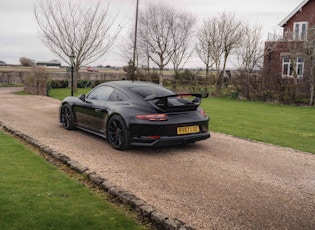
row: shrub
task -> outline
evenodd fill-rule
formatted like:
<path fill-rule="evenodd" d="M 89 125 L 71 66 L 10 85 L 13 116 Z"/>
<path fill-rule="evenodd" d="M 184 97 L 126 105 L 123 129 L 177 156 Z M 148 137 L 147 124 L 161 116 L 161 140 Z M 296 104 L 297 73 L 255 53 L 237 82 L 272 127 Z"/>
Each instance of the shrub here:
<path fill-rule="evenodd" d="M 51 88 L 67 88 L 69 83 L 68 84 L 68 80 L 53 80 L 49 82 Z"/>
<path fill-rule="evenodd" d="M 21 65 L 24 66 L 32 67 L 35 66 L 35 62 L 34 61 L 30 59 L 25 57 L 21 57 L 19 60 Z"/>
<path fill-rule="evenodd" d="M 25 79 L 24 84 L 24 90 L 28 93 L 36 95 L 48 95 L 49 87 L 50 87 L 49 80 L 49 74 L 45 68 L 35 67 L 34 67 L 32 71 L 29 73 Z"/>
<path fill-rule="evenodd" d="M 106 82 L 106 80 L 93 80 L 95 81 L 91 81 L 91 83 L 90 87 L 93 88 L 102 83 Z"/>
<path fill-rule="evenodd" d="M 90 80 L 80 80 L 79 82 L 78 80 L 77 87 L 80 88 L 86 88 L 91 87 L 92 83 Z"/>

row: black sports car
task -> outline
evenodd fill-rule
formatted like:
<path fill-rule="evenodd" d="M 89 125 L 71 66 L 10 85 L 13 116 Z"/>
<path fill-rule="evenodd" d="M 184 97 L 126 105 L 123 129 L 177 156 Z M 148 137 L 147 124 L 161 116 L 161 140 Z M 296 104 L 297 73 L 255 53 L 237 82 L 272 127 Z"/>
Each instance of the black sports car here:
<path fill-rule="evenodd" d="M 161 146 L 188 143 L 192 143 L 209 138 L 208 126 L 209 118 L 205 112 L 199 106 L 201 101 L 202 95 L 198 94 L 183 94 L 179 95 L 159 85 L 153 83 L 137 81 L 113 81 L 98 85 L 87 94 L 79 97 L 67 97 L 62 101 L 59 118 L 65 129 L 71 129 L 78 128 L 98 135 L 108 139 L 113 148 L 121 150 L 127 149 L 131 146 Z"/>

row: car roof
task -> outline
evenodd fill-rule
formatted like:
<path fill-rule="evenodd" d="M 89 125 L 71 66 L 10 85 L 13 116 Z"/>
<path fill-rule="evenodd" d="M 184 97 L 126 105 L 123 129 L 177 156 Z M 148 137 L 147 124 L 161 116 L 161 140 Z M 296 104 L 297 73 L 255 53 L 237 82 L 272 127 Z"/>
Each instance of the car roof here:
<path fill-rule="evenodd" d="M 102 84 L 106 85 L 110 85 L 123 88 L 128 88 L 140 86 L 160 86 L 156 84 L 151 82 L 139 81 L 122 80 L 120 81 L 112 81 L 104 83 Z"/>
<path fill-rule="evenodd" d="M 111 86 L 116 88 L 120 88 L 122 90 L 130 92 L 128 93 L 136 94 L 142 97 L 142 98 L 146 98 L 147 96 L 156 97 L 163 97 L 173 95 L 175 95 L 175 93 L 157 84 L 151 82 L 139 81 L 131 81 L 128 80 L 124 81 L 113 81 L 102 84 L 103 85 Z"/>

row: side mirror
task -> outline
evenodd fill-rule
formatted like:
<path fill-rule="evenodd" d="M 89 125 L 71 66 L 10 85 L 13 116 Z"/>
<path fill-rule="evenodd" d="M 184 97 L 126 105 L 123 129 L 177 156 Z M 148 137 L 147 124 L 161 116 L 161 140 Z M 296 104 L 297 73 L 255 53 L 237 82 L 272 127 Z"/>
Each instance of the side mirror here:
<path fill-rule="evenodd" d="M 83 101 L 83 102 L 87 101 L 85 99 L 85 94 L 83 94 L 79 96 L 79 99 Z"/>

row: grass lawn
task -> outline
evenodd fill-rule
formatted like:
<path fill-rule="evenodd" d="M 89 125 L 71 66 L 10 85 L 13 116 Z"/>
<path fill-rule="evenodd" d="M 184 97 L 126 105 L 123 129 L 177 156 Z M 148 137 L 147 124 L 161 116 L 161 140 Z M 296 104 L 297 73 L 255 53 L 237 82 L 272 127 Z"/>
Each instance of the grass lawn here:
<path fill-rule="evenodd" d="M 213 131 L 230 134 L 238 137 L 247 138 L 255 140 L 278 145 L 308 152 L 315 153 L 315 107 L 309 107 L 287 106 L 282 105 L 257 102 L 251 102 L 228 99 L 229 98 L 207 98 L 202 101 L 202 106 L 211 118 L 209 129 Z"/>
<path fill-rule="evenodd" d="M 57 99 L 62 100 L 66 97 L 71 95 L 71 91 L 70 88 L 62 88 L 58 89 L 50 89 L 49 92 L 49 96 Z M 78 96 L 82 94 L 86 94 L 92 89 L 90 88 L 79 88 L 78 87 L 77 92 L 74 92 L 74 96 Z"/>
<path fill-rule="evenodd" d="M 137 223 L 136 218 L 128 212 L 118 208 L 106 201 L 103 193 L 101 194 L 89 189 L 74 179 L 64 174 L 56 167 L 47 162 L 47 161 L 30 150 L 13 138 L 0 131 L 0 167 L 1 171 L 0 176 L 0 229 L 89 229 L 146 229 L 145 227 Z"/>

